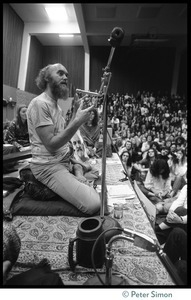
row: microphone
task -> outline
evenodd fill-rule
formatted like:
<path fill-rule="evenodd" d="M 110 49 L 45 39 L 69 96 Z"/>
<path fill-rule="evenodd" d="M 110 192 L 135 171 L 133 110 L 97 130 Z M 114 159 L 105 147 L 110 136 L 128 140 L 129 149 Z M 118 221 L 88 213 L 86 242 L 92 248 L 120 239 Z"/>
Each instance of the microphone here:
<path fill-rule="evenodd" d="M 119 46 L 123 39 L 125 32 L 122 28 L 118 27 L 115 27 L 112 31 L 110 35 L 110 38 L 108 40 L 111 46 L 115 48 L 115 47 Z"/>

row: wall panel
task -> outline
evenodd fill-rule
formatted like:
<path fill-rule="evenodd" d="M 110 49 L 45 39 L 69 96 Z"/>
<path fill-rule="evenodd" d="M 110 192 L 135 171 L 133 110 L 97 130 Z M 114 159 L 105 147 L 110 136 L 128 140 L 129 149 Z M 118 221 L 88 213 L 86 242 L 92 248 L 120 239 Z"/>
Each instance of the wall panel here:
<path fill-rule="evenodd" d="M 179 78 L 178 83 L 178 93 L 179 95 L 183 95 L 184 94 L 187 98 L 187 50 L 186 50 L 182 52 L 180 64 Z"/>
<path fill-rule="evenodd" d="M 10 86 L 15 87 L 17 87 L 18 78 L 20 61 L 21 50 L 22 44 L 22 40 L 24 27 L 24 23 L 14 11 L 8 4 L 4 3 L 3 6 L 3 83 Z"/>
<path fill-rule="evenodd" d="M 39 72 L 39 71 L 43 66 L 43 47 L 36 37 L 32 36 L 31 35 L 31 40 L 30 47 L 28 63 L 26 80 L 25 89 L 26 91 L 37 94 L 41 93 L 41 92 L 38 88 L 35 83 L 35 80 Z"/>

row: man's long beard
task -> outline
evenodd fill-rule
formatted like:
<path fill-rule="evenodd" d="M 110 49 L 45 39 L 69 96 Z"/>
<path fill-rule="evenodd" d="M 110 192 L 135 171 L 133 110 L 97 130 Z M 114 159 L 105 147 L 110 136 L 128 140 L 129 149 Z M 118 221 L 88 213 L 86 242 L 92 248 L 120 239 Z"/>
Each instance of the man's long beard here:
<path fill-rule="evenodd" d="M 62 99 L 66 100 L 67 99 L 69 95 L 69 91 L 68 87 L 62 84 L 58 84 L 50 79 L 49 83 L 51 90 L 53 96 L 57 99 Z"/>

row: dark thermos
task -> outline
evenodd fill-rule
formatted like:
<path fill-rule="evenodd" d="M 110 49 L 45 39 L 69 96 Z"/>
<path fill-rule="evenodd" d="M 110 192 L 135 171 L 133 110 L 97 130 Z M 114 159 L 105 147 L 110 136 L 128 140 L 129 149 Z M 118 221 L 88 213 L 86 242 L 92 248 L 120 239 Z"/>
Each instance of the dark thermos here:
<path fill-rule="evenodd" d="M 99 217 L 91 217 L 82 220 L 79 225 L 76 234 L 76 238 L 70 239 L 69 243 L 68 254 L 69 264 L 71 269 L 74 270 L 76 265 L 78 265 L 89 268 L 93 268 L 91 258 L 92 249 L 95 242 L 98 237 L 103 231 L 102 222 Z M 105 245 L 104 238 L 100 238 L 95 248 L 94 259 L 94 263 L 96 268 L 100 268 L 103 266 L 105 258 Z M 73 255 L 74 245 L 76 241 L 76 261 L 74 261 Z"/>

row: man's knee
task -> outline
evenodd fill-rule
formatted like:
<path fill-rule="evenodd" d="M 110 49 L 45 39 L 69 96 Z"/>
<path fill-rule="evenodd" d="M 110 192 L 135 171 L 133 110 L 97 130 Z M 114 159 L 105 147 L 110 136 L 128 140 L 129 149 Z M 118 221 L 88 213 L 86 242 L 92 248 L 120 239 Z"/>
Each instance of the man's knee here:
<path fill-rule="evenodd" d="M 93 196 L 92 194 L 92 198 L 91 200 L 86 208 L 86 212 L 91 215 L 99 211 L 101 206 L 101 200 L 99 195 L 95 190 L 95 194 Z"/>

